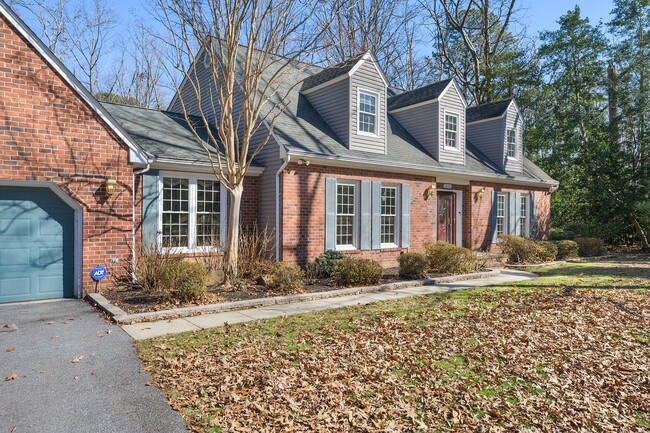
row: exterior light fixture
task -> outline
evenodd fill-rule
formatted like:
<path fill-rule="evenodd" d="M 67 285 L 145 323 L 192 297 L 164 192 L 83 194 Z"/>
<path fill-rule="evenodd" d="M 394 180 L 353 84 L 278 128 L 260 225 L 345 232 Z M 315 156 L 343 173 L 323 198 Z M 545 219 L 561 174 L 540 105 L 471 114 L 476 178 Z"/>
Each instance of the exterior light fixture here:
<path fill-rule="evenodd" d="M 486 188 L 484 187 L 482 187 L 482 188 L 476 191 L 474 195 L 474 198 L 475 202 L 476 202 L 482 199 L 483 196 Z"/>
<path fill-rule="evenodd" d="M 299 159 L 298 161 L 298 165 L 303 165 L 308 166 L 310 165 L 310 161 L 308 160 L 303 159 Z"/>
<path fill-rule="evenodd" d="M 425 193 L 426 200 L 434 196 L 436 192 L 436 188 L 435 184 L 431 184 L 430 186 L 426 188 Z"/>
<path fill-rule="evenodd" d="M 106 196 L 112 196 L 117 190 L 118 184 L 116 180 L 117 179 L 107 179 L 104 184 L 105 192 Z"/>

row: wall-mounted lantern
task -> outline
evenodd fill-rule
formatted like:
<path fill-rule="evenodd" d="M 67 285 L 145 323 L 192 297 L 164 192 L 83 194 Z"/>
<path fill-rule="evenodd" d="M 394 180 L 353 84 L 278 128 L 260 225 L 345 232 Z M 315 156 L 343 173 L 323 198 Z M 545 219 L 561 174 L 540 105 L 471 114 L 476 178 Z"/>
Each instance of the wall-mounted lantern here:
<path fill-rule="evenodd" d="M 476 191 L 474 195 L 474 199 L 476 203 L 477 202 L 482 199 L 483 196 L 486 189 L 487 188 L 483 187 L 482 188 Z"/>
<path fill-rule="evenodd" d="M 110 197 L 111 196 L 117 191 L 118 185 L 116 179 L 107 179 L 104 184 L 105 192 L 106 196 Z"/>
<path fill-rule="evenodd" d="M 436 185 L 434 184 L 432 184 L 426 188 L 425 191 L 425 198 L 427 199 L 431 198 L 435 195 L 436 191 Z"/>

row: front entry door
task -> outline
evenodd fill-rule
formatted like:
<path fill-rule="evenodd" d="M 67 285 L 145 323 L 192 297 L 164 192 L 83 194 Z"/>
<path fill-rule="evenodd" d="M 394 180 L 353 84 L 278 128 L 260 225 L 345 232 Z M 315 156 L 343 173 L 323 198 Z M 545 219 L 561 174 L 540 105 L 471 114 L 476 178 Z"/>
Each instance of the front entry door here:
<path fill-rule="evenodd" d="M 437 196 L 438 200 L 437 241 L 444 241 L 455 245 L 456 223 L 456 194 L 451 192 L 438 192 Z"/>

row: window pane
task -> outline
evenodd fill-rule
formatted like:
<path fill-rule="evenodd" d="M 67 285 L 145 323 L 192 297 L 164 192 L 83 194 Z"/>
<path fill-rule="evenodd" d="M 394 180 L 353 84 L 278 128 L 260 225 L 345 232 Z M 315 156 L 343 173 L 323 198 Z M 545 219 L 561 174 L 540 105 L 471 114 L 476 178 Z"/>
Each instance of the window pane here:
<path fill-rule="evenodd" d="M 394 187 L 381 187 L 381 244 L 396 244 L 396 217 L 397 189 Z"/>
<path fill-rule="evenodd" d="M 364 113 L 359 113 L 359 130 L 365 132 L 371 133 L 375 134 L 375 122 L 376 116 Z"/>
<path fill-rule="evenodd" d="M 376 117 L 377 111 L 376 96 L 363 93 L 359 93 L 359 107 L 358 128 L 360 131 L 376 134 Z"/>
<path fill-rule="evenodd" d="M 504 234 L 505 222 L 505 195 L 498 194 L 497 197 L 497 234 Z"/>
<path fill-rule="evenodd" d="M 527 228 L 528 210 L 528 196 L 523 195 L 521 196 L 520 221 L 520 232 L 522 236 L 529 236 Z"/>
<path fill-rule="evenodd" d="M 220 223 L 221 219 L 220 208 L 221 199 L 220 194 L 220 186 L 219 182 L 212 180 L 197 180 L 197 198 L 196 207 L 197 211 L 196 226 L 196 246 L 220 246 Z"/>
<path fill-rule="evenodd" d="M 458 116 L 446 114 L 445 117 L 445 146 L 457 148 L 458 123 Z"/>
<path fill-rule="evenodd" d="M 514 129 L 508 129 L 507 132 L 508 155 L 508 157 L 515 158 L 516 156 L 516 130 Z"/>
<path fill-rule="evenodd" d="M 337 245 L 355 245 L 355 240 L 354 226 L 355 218 L 355 185 L 338 184 L 337 187 L 337 214 L 336 241 Z"/>
<path fill-rule="evenodd" d="M 189 180 L 180 178 L 163 178 L 163 204 L 162 227 L 162 245 L 165 247 L 188 247 L 189 221 L 188 203 L 189 189 Z"/>

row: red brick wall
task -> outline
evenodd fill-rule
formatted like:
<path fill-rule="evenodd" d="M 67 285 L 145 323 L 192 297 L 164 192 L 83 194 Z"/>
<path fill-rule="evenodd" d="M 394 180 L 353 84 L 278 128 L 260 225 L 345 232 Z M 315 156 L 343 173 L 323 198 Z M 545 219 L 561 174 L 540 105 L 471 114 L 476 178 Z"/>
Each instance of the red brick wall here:
<path fill-rule="evenodd" d="M 466 237 L 464 241 L 465 246 L 472 249 L 487 249 L 491 246 L 492 236 L 491 215 L 493 190 L 497 190 L 509 193 L 514 192 L 525 194 L 535 194 L 537 230 L 538 238 L 547 239 L 550 234 L 550 194 L 547 189 L 539 188 L 529 188 L 518 186 L 480 182 L 470 182 L 468 198 L 465 202 L 469 205 L 465 210 L 469 216 L 469 227 L 466 227 Z M 481 197 L 476 197 L 477 192 Z"/>
<path fill-rule="evenodd" d="M 88 291 L 94 287 L 89 275 L 90 269 L 97 264 L 106 265 L 112 257 L 122 262 L 128 258 L 132 240 L 133 214 L 132 207 L 133 171 L 128 162 L 128 150 L 98 118 L 28 44 L 3 18 L 0 22 L 0 160 L 0 179 L 53 181 L 74 198 L 83 207 L 83 288 Z M 117 179 L 119 186 L 117 193 L 106 199 L 102 186 L 106 178 Z M 110 276 L 102 286 L 111 286 Z"/>
<path fill-rule="evenodd" d="M 386 183 L 409 183 L 411 187 L 411 250 L 422 250 L 425 242 L 434 240 L 435 232 L 436 202 L 435 198 L 425 199 L 424 192 L 428 186 L 435 182 L 435 178 L 420 176 L 391 174 L 371 171 L 310 165 L 304 166 L 290 163 L 282 174 L 282 260 L 302 264 L 314 259 L 325 250 L 325 179 L 330 176 L 339 179 L 380 181 Z M 397 265 L 397 259 L 402 249 L 358 251 L 347 253 L 375 260 L 387 267 Z"/>
<path fill-rule="evenodd" d="M 253 226 L 258 222 L 259 208 L 260 180 L 259 176 L 246 176 L 244 179 L 244 191 L 242 197 L 240 219 L 242 230 Z"/>

